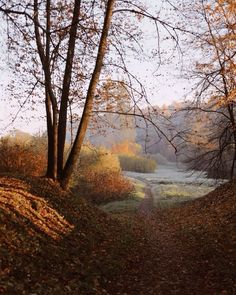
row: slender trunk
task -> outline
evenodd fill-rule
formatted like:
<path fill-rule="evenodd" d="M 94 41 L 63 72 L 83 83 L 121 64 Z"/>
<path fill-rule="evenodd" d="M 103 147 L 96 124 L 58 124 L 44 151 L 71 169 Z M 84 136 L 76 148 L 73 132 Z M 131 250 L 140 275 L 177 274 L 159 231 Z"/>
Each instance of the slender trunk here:
<path fill-rule="evenodd" d="M 228 106 L 228 111 L 230 118 L 231 123 L 233 132 L 233 136 L 234 152 L 231 166 L 230 175 L 230 179 L 231 181 L 234 177 L 234 174 L 236 158 L 236 126 L 234 114 L 233 104 L 229 105 Z"/>
<path fill-rule="evenodd" d="M 106 51 L 108 34 L 111 23 L 114 3 L 115 3 L 115 0 L 108 0 L 107 3 L 106 12 L 101 36 L 99 45 L 95 67 L 90 82 L 87 93 L 86 100 L 82 116 L 80 123 L 73 146 L 69 155 L 61 176 L 60 182 L 62 187 L 67 190 L 69 182 L 75 166 L 78 159 L 89 121 L 89 118 L 93 107 L 93 103 L 95 92 L 99 79 L 103 63 L 103 61 Z"/>
<path fill-rule="evenodd" d="M 47 130 L 47 136 L 48 140 L 47 147 L 48 145 L 47 158 L 47 166 L 46 177 L 53 178 L 54 173 L 53 172 L 54 163 L 53 162 L 54 157 L 53 136 L 53 131 L 52 116 L 50 99 L 46 89 L 45 90 L 45 102 L 46 112 Z"/>
<path fill-rule="evenodd" d="M 57 109 L 53 109 L 53 178 L 54 180 L 58 179 L 57 167 L 58 159 L 58 120 Z"/>
<path fill-rule="evenodd" d="M 234 154 L 231 167 L 230 176 L 230 180 L 233 180 L 234 178 L 235 165 L 236 159 L 236 136 L 234 139 Z"/>
<path fill-rule="evenodd" d="M 58 178 L 57 175 L 57 145 L 58 141 L 57 138 L 58 126 L 57 122 L 58 120 L 57 116 L 57 112 L 56 110 L 52 108 L 50 97 L 46 89 L 46 97 L 45 101 L 46 109 L 47 129 L 48 147 L 47 168 L 46 177 L 51 178 L 55 180 Z"/>
<path fill-rule="evenodd" d="M 46 110 L 47 124 L 48 146 L 48 153 L 47 170 L 46 175 L 47 177 L 55 179 L 55 161 L 54 134 L 54 119 L 51 101 L 47 86 L 45 86 L 45 102 Z M 46 3 L 46 47 L 45 58 L 44 65 L 45 63 L 45 68 L 50 69 L 50 26 L 51 28 L 50 17 L 51 4 L 50 0 L 47 0 Z"/>
<path fill-rule="evenodd" d="M 57 110 L 53 109 L 51 106 L 51 101 L 49 96 L 47 92 L 46 102 L 46 106 L 47 126 L 48 148 L 47 169 L 46 176 L 55 180 L 58 178 L 57 173 L 57 145 L 58 141 L 57 139 L 58 129 L 58 125 Z"/>
<path fill-rule="evenodd" d="M 69 94 L 70 89 L 72 72 L 74 55 L 76 41 L 76 37 L 78 25 L 78 21 L 80 13 L 80 9 L 81 1 L 79 0 L 75 0 L 74 4 L 74 8 L 72 21 L 70 31 L 70 35 L 68 44 L 68 48 L 64 76 L 62 92 L 60 107 L 59 117 L 58 136 L 58 165 L 57 169 L 59 178 L 63 170 L 64 158 L 64 152 L 66 135 L 67 123 L 67 114 Z"/>
<path fill-rule="evenodd" d="M 40 32 L 39 13 L 38 0 L 34 0 L 34 17 L 33 15 L 34 22 L 35 38 L 39 56 L 41 61 L 45 77 L 46 101 L 45 100 L 46 105 L 47 125 L 49 134 L 48 137 L 48 153 L 49 151 L 48 160 L 48 165 L 47 174 L 49 178 L 57 179 L 57 129 L 58 124 L 57 111 L 57 101 L 53 89 L 51 81 L 50 62 L 50 36 L 51 22 L 50 18 L 51 10 L 51 0 L 47 0 L 46 5 L 46 50 L 44 50 L 44 46 L 42 40 L 42 35 Z"/>

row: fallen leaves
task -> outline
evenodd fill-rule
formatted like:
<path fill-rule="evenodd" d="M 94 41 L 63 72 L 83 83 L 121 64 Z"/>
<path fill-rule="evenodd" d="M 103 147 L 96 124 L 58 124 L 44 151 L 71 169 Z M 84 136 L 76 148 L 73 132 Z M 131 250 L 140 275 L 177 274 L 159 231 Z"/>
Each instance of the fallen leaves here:
<path fill-rule="evenodd" d="M 179 208 L 160 210 L 147 218 L 132 214 L 117 214 L 112 217 L 87 204 L 84 200 L 64 193 L 59 187 L 47 180 L 32 178 L 23 180 L 7 177 L 0 177 L 0 294 L 79 294 L 83 295 L 116 294 L 138 295 L 145 294 L 233 294 L 236 289 L 236 257 L 235 253 L 236 245 L 236 222 L 235 217 L 236 207 L 236 185 L 233 183 L 225 185 L 203 198 L 194 201 Z"/>

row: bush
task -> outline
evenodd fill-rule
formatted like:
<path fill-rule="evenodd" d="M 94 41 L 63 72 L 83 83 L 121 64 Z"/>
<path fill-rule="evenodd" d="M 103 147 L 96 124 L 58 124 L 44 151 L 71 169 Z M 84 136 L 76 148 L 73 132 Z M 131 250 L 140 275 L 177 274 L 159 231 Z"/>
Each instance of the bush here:
<path fill-rule="evenodd" d="M 121 165 L 122 170 L 127 171 L 131 171 L 143 173 L 150 173 L 155 171 L 157 167 L 157 164 L 155 160 L 137 156 L 119 155 L 120 167 Z"/>
<path fill-rule="evenodd" d="M 90 170 L 97 171 L 110 170 L 114 171 L 115 170 L 119 171 L 120 170 L 120 166 L 119 161 L 117 156 L 112 154 L 111 152 L 106 149 L 102 147 L 98 148 L 96 148 L 92 146 L 84 146 L 81 151 L 79 160 L 78 165 L 79 170 L 78 170 L 81 174 L 81 171 L 85 170 L 85 171 L 89 169 Z"/>
<path fill-rule="evenodd" d="M 130 182 L 129 180 L 124 178 L 119 171 L 112 171 L 109 169 L 102 171 L 89 171 L 89 170 L 78 179 L 78 184 L 76 188 L 79 193 L 83 196 L 95 203 L 98 204 L 104 203 L 116 200 L 120 200 L 125 199 L 131 197 L 134 190 L 134 186 Z"/>
<path fill-rule="evenodd" d="M 111 201 L 124 199 L 130 197 L 134 190 L 134 186 L 130 182 L 129 180 L 125 179 L 121 172 L 119 161 L 117 156 L 114 155 L 110 152 L 104 148 L 96 148 L 90 146 L 86 147 L 83 147 L 78 164 L 77 172 L 74 175 L 74 191 L 85 197 L 95 203 L 99 204 Z"/>
<path fill-rule="evenodd" d="M 0 172 L 9 173 L 16 173 L 26 175 L 30 175 L 37 176 L 41 175 L 45 172 L 46 162 L 47 161 L 46 156 L 46 148 L 44 151 L 43 149 L 39 150 L 39 145 L 35 141 L 33 137 L 25 142 L 8 137 L 0 138 Z"/>

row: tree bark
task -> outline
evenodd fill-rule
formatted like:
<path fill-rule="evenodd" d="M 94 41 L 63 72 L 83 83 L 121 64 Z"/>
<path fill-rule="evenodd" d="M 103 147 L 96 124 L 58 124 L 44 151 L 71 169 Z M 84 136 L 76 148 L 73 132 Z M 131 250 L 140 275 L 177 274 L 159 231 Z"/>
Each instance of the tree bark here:
<path fill-rule="evenodd" d="M 45 101 L 46 113 L 47 131 L 47 137 L 48 141 L 47 145 L 48 149 L 47 156 L 47 166 L 46 177 L 51 178 L 53 178 L 54 174 L 53 172 L 54 170 L 54 160 L 53 162 L 54 157 L 53 138 L 53 125 L 52 120 L 51 105 L 49 96 L 46 87 L 45 90 Z"/>
<path fill-rule="evenodd" d="M 73 16 L 70 31 L 69 38 L 67 55 L 64 76 L 62 92 L 60 107 L 59 115 L 58 134 L 58 162 L 57 167 L 58 171 L 57 171 L 59 178 L 61 175 L 63 170 L 64 160 L 64 152 L 66 135 L 67 125 L 67 113 L 68 105 L 69 93 L 71 82 L 73 63 L 74 54 L 76 41 L 76 37 L 78 25 L 78 21 L 80 13 L 80 9 L 81 1 L 79 0 L 75 0 L 74 7 Z"/>
<path fill-rule="evenodd" d="M 234 177 L 235 171 L 236 155 L 236 126 L 234 114 L 233 104 L 229 105 L 228 106 L 228 110 L 230 117 L 230 119 L 233 131 L 233 142 L 234 150 L 233 157 L 231 165 L 230 175 L 230 179 L 231 181 Z"/>
<path fill-rule="evenodd" d="M 57 101 L 53 91 L 51 80 L 50 63 L 50 34 L 51 22 L 50 18 L 51 12 L 51 4 L 50 0 L 47 0 L 46 5 L 46 49 L 44 52 L 44 47 L 42 42 L 39 28 L 40 28 L 39 18 L 38 15 L 39 11 L 38 4 L 38 0 L 34 0 L 34 17 L 33 17 L 36 42 L 38 52 L 42 65 L 45 77 L 46 113 L 47 117 L 48 139 L 48 151 L 51 155 L 48 155 L 47 176 L 54 179 L 57 179 L 57 129 L 58 131 L 57 124 L 58 126 L 57 117 Z"/>
<path fill-rule="evenodd" d="M 46 84 L 45 86 L 45 98 L 46 112 L 47 124 L 48 146 L 48 150 L 47 169 L 46 176 L 50 178 L 55 179 L 57 178 L 57 168 L 56 164 L 57 156 L 57 151 L 55 148 L 55 119 L 54 121 L 55 113 L 55 106 L 53 110 L 52 105 L 51 99 Z M 47 0 L 46 3 L 46 42 L 45 63 L 45 68 L 47 68 L 49 72 L 50 70 L 50 41 L 51 19 L 51 0 Z"/>
<path fill-rule="evenodd" d="M 116 0 L 108 0 L 107 3 L 106 12 L 101 36 L 99 45 L 95 67 L 90 82 L 87 93 L 84 109 L 74 143 L 72 147 L 71 151 L 67 160 L 60 179 L 60 183 L 63 188 L 66 189 L 68 188 L 70 178 L 71 178 L 74 168 L 78 159 L 85 135 L 89 122 L 89 118 L 93 107 L 93 103 L 95 92 L 99 79 L 103 64 L 103 61 L 106 51 L 108 34 L 111 23 L 114 4 Z"/>

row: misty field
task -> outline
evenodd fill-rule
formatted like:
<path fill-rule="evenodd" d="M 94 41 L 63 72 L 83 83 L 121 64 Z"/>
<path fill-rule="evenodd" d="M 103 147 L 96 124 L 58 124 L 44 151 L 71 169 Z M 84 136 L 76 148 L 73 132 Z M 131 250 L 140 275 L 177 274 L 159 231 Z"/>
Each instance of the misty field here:
<path fill-rule="evenodd" d="M 203 173 L 195 172 L 187 172 L 175 164 L 170 164 L 168 165 L 159 165 L 155 173 L 146 173 L 124 172 L 127 177 L 135 184 L 136 192 L 134 198 L 132 199 L 107 203 L 100 207 L 105 211 L 114 213 L 128 211 L 137 211 L 144 198 L 144 189 L 147 185 L 150 187 L 153 200 L 153 206 L 159 208 L 164 208 L 168 207 L 179 206 L 182 202 L 186 202 L 205 195 L 216 188 L 217 184 L 213 179 L 207 179 Z"/>

